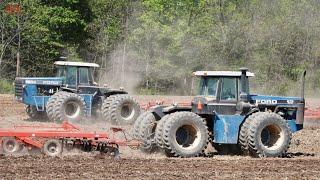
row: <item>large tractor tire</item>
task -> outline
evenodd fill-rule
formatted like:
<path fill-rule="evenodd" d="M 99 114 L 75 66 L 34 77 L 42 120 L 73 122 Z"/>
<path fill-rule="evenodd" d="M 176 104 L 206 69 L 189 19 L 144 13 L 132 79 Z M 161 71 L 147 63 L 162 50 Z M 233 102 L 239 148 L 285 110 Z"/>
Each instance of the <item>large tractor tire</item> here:
<path fill-rule="evenodd" d="M 105 119 L 116 125 L 129 125 L 133 124 L 140 114 L 140 107 L 136 100 L 130 96 L 125 94 L 122 94 L 118 95 L 114 95 L 110 96 L 106 99 L 104 101 L 102 105 L 102 112 Z"/>
<path fill-rule="evenodd" d="M 144 112 L 141 114 L 139 116 L 135 122 L 132 130 L 132 134 L 133 138 L 138 139 L 142 138 L 140 136 L 140 132 L 141 122 L 144 118 L 149 112 L 147 111 L 148 112 Z"/>
<path fill-rule="evenodd" d="M 262 112 L 257 112 L 249 116 L 248 117 L 243 123 L 240 129 L 239 138 L 239 144 L 243 155 L 249 155 L 249 147 L 248 136 L 248 132 L 251 121 L 258 117 L 260 115 L 264 113 Z"/>
<path fill-rule="evenodd" d="M 164 126 L 169 118 L 171 117 L 171 114 L 168 114 L 161 118 L 162 119 L 158 122 L 155 132 L 155 140 L 158 146 L 158 147 L 163 148 L 165 148 L 164 138 L 163 134 L 164 130 Z"/>
<path fill-rule="evenodd" d="M 155 140 L 155 131 L 157 124 L 156 118 L 155 117 L 152 112 L 147 112 L 141 122 L 139 133 L 140 139 L 142 142 L 140 148 L 143 152 L 150 153 L 154 152 L 157 148 L 157 146 Z"/>
<path fill-rule="evenodd" d="M 265 112 L 260 115 L 254 118 L 250 123 L 248 134 L 248 138 L 250 155 L 254 157 L 283 157 L 286 153 L 290 145 L 291 141 L 292 134 L 288 125 L 285 119 L 284 119 L 279 115 L 275 113 L 269 112 Z"/>
<path fill-rule="evenodd" d="M 60 91 L 58 92 L 57 92 L 51 96 L 46 105 L 46 111 L 49 121 L 55 122 L 54 121 L 54 112 L 56 100 L 59 98 L 59 95 L 64 94 L 65 94 L 68 92 Z"/>
<path fill-rule="evenodd" d="M 207 128 L 206 123 L 201 117 L 194 113 L 190 112 L 177 112 L 172 114 L 170 118 L 165 122 L 163 134 L 165 145 L 168 150 L 177 157 L 194 157 L 199 156 L 203 154 L 207 146 L 209 139 L 208 131 Z"/>
<path fill-rule="evenodd" d="M 38 120 L 45 120 L 47 119 L 46 112 L 44 111 L 38 111 L 36 107 L 36 106 L 31 105 L 27 105 L 25 108 L 25 110 L 27 114 L 31 119 Z"/>
<path fill-rule="evenodd" d="M 55 103 L 54 114 L 54 121 L 59 123 L 66 120 L 75 123 L 80 122 L 83 118 L 85 111 L 85 103 L 84 99 L 80 96 L 76 94 L 72 93 L 64 93 L 60 95 L 59 95 Z"/>

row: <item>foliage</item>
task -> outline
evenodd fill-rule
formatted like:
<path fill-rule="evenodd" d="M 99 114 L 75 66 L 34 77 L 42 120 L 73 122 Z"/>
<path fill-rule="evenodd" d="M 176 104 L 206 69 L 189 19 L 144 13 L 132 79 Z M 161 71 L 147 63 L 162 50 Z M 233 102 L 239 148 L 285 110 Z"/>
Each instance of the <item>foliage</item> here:
<path fill-rule="evenodd" d="M 307 86 L 309 94 L 315 94 L 320 87 L 320 74 L 319 70 L 320 62 L 320 4 L 315 0 L 254 0 L 250 1 L 236 0 L 111 0 L 21 0 L 22 10 L 20 16 L 4 13 L 5 5 L 13 1 L 3 0 L 0 6 L 0 73 L 0 78 L 15 79 L 16 53 L 20 50 L 22 66 L 22 76 L 48 76 L 53 74 L 53 62 L 61 56 L 66 56 L 74 60 L 80 60 L 99 63 L 102 67 L 102 72 L 98 79 L 108 79 L 107 83 L 116 86 L 133 86 L 137 92 L 152 94 L 170 93 L 184 95 L 189 95 L 192 82 L 192 72 L 198 70 L 236 70 L 244 65 L 257 75 L 252 83 L 254 91 L 261 93 L 274 94 L 288 94 L 293 95 L 299 89 L 297 83 L 303 70 L 307 69 Z M 18 45 L 19 40 L 18 35 L 21 31 L 21 48 Z M 134 75 L 139 81 L 131 81 Z"/>

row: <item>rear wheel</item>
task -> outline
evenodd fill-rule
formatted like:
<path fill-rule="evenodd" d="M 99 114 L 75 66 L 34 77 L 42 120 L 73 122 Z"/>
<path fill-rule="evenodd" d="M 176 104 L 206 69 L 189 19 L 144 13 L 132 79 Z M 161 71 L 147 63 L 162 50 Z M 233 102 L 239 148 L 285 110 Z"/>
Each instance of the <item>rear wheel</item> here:
<path fill-rule="evenodd" d="M 172 114 L 170 118 L 166 121 L 164 131 L 163 133 L 165 146 L 174 156 L 183 157 L 194 157 L 203 154 L 207 146 L 209 137 L 207 127 L 205 121 L 201 117 L 194 113 L 190 112 L 177 112 Z"/>
<path fill-rule="evenodd" d="M 85 107 L 85 102 L 82 97 L 76 94 L 72 93 L 64 93 L 60 95 L 59 95 L 55 103 L 54 114 L 54 118 L 56 122 L 68 121 L 73 122 L 80 122 L 82 119 L 84 115 Z"/>
<path fill-rule="evenodd" d="M 250 155 L 257 157 L 283 157 L 286 153 L 290 145 L 291 141 L 292 134 L 286 120 L 276 113 L 264 112 L 253 120 L 251 121 L 248 136 L 249 147 Z"/>
<path fill-rule="evenodd" d="M 165 145 L 163 137 L 164 127 L 164 126 L 166 122 L 169 118 L 171 114 L 167 114 L 169 115 L 166 115 L 160 119 L 157 125 L 155 133 L 155 140 L 157 144 L 160 148 L 165 148 Z"/>
<path fill-rule="evenodd" d="M 145 152 L 150 153 L 155 151 L 157 146 L 155 140 L 155 131 L 157 124 L 156 118 L 154 116 L 152 112 L 147 112 L 149 113 L 146 113 L 144 118 L 143 118 L 141 122 L 139 134 L 140 134 L 140 138 L 143 143 L 141 144 L 140 149 Z"/>
<path fill-rule="evenodd" d="M 54 139 L 50 139 L 46 141 L 43 147 L 43 150 L 44 154 L 48 155 L 49 156 L 59 156 L 62 152 L 63 148 L 62 147 L 62 142 L 58 140 Z"/>
<path fill-rule="evenodd" d="M 143 112 L 143 113 L 139 115 L 139 116 L 135 122 L 132 130 L 132 134 L 133 138 L 138 139 L 140 139 L 140 130 L 141 122 L 144 118 L 149 112 Z"/>
<path fill-rule="evenodd" d="M 113 95 L 104 100 L 103 104 L 102 105 L 102 109 L 103 115 L 105 119 L 110 121 L 112 124 L 121 125 L 126 125 L 133 124 L 140 114 L 140 107 L 136 100 L 131 97 L 131 96 L 125 94 L 121 94 L 119 95 Z"/>

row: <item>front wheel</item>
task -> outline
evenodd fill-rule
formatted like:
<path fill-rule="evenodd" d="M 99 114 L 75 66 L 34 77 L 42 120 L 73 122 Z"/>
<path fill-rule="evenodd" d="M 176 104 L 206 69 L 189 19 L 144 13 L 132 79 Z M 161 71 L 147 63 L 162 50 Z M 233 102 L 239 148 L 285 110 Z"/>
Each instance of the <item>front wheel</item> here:
<path fill-rule="evenodd" d="M 251 156 L 258 157 L 283 157 L 286 153 L 289 147 L 291 140 L 292 134 L 288 125 L 285 119 L 283 119 L 280 115 L 273 113 L 268 112 L 264 112 L 252 120 L 250 123 L 248 134 L 249 150 Z"/>

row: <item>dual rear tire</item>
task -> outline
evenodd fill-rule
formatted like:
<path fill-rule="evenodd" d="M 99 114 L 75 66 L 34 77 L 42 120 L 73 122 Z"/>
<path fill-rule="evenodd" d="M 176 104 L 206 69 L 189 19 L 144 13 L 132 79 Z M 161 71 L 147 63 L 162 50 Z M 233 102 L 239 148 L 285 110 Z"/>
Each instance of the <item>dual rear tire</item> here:
<path fill-rule="evenodd" d="M 164 150 L 167 156 L 184 157 L 194 157 L 199 156 L 203 154 L 208 144 L 209 138 L 206 122 L 199 116 L 194 113 L 190 112 L 178 112 L 174 113 L 164 116 L 161 120 L 157 121 L 152 113 L 148 112 L 149 113 L 141 114 L 145 117 L 139 117 L 140 121 L 136 121 L 135 128 L 139 127 L 139 136 L 135 136 L 143 142 L 141 149 L 145 152 L 151 152 L 158 147 Z M 134 132 L 138 130 L 134 130 Z"/>
<path fill-rule="evenodd" d="M 64 92 L 58 92 L 51 97 L 48 102 L 46 108 L 48 116 L 49 117 L 51 121 L 59 123 L 63 121 L 77 122 L 81 121 L 84 115 L 85 111 L 85 103 L 84 99 L 80 96 L 74 93 Z"/>
<path fill-rule="evenodd" d="M 51 96 L 46 106 L 46 111 L 48 116 L 51 121 L 59 123 L 63 121 L 69 121 L 74 123 L 81 122 L 85 114 L 86 106 L 84 99 L 80 95 L 73 93 L 61 91 Z M 112 95 L 104 100 L 101 108 L 102 114 L 102 118 L 109 121 L 113 124 L 122 125 L 132 124 L 136 120 L 140 113 L 140 107 L 138 103 L 131 97 L 127 95 Z"/>
<path fill-rule="evenodd" d="M 241 146 L 244 154 L 248 154 L 254 157 L 281 157 L 285 156 L 291 142 L 292 134 L 290 129 L 285 119 L 284 119 L 279 115 L 275 113 L 269 112 L 260 112 L 252 115 L 246 120 L 240 130 L 239 143 Z"/>
<path fill-rule="evenodd" d="M 118 125 L 129 125 L 134 124 L 134 123 L 139 116 L 140 114 L 140 107 L 138 103 L 135 99 L 130 96 L 126 94 L 120 94 L 116 95 L 112 95 L 105 99 L 103 102 L 101 109 L 103 117 L 103 118 L 110 122 L 111 124 Z"/>

